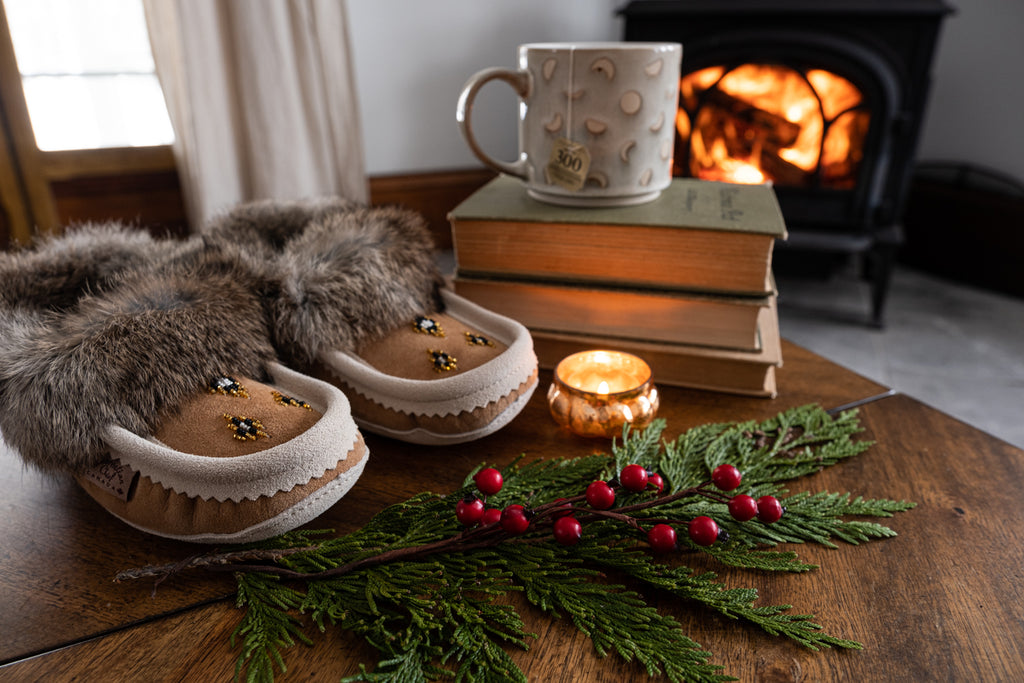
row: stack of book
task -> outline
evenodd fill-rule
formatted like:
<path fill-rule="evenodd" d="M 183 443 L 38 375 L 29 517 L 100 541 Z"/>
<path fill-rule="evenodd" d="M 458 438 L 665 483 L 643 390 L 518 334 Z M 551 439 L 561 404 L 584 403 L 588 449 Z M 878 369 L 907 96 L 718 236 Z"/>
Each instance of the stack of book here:
<path fill-rule="evenodd" d="M 635 206 L 608 208 L 572 208 L 545 204 L 528 197 L 520 180 L 499 175 L 449 213 L 455 256 L 454 288 L 461 295 L 489 309 L 520 321 L 531 330 L 541 367 L 553 368 L 563 356 L 589 348 L 610 348 L 637 354 L 651 365 L 657 383 L 763 396 L 776 395 L 775 370 L 782 362 L 771 260 L 774 240 L 786 238 L 785 224 L 772 188 L 762 185 L 742 185 L 678 178 L 653 202 Z"/>

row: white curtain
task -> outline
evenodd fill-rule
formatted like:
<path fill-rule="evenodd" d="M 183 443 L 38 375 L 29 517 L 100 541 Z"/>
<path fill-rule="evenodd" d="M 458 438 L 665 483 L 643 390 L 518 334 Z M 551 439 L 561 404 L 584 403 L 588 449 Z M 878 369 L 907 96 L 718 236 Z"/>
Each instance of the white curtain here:
<path fill-rule="evenodd" d="M 353 72 L 349 48 L 344 0 L 144 0 L 156 69 L 163 88 L 176 138 L 174 148 L 190 223 L 196 230 L 213 216 L 239 202 L 255 199 L 294 199 L 330 195 L 366 202 L 368 195 Z"/>

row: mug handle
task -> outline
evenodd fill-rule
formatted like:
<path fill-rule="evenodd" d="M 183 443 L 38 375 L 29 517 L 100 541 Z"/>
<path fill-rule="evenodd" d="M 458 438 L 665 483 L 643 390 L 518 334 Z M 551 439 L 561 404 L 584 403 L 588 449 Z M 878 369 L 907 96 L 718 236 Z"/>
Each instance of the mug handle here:
<path fill-rule="evenodd" d="M 531 89 L 530 72 L 523 70 L 514 71 L 502 68 L 488 68 L 476 73 L 467 81 L 462 90 L 458 102 L 456 115 L 460 130 L 470 149 L 479 160 L 492 169 L 527 180 L 527 160 L 525 156 L 514 162 L 505 162 L 494 159 L 479 146 L 471 128 L 471 112 L 476 95 L 485 84 L 492 80 L 501 80 L 507 82 L 521 98 L 527 97 Z"/>

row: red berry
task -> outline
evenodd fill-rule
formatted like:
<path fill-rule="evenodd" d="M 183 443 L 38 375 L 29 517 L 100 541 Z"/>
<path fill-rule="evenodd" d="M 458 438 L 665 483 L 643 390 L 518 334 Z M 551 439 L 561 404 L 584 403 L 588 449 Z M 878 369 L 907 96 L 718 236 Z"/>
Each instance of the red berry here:
<path fill-rule="evenodd" d="M 773 496 L 767 495 L 760 497 L 757 501 L 757 518 L 768 525 L 777 521 L 782 517 L 784 510 L 780 502 Z"/>
<path fill-rule="evenodd" d="M 732 517 L 737 520 L 743 522 L 750 520 L 758 514 L 758 506 L 757 501 L 750 496 L 745 494 L 740 494 L 733 497 L 728 504 L 728 509 Z"/>
<path fill-rule="evenodd" d="M 659 495 L 664 489 L 664 481 L 661 475 L 657 473 L 651 473 L 648 478 L 649 484 L 653 484 L 656 488 L 656 491 Z"/>
<path fill-rule="evenodd" d="M 630 464 L 623 468 L 619 476 L 619 481 L 625 489 L 635 492 L 643 491 L 646 487 L 648 482 L 648 476 L 647 472 L 642 466 L 635 464 Z"/>
<path fill-rule="evenodd" d="M 657 552 L 670 552 L 676 548 L 676 533 L 674 528 L 667 524 L 662 523 L 656 525 L 648 531 L 648 541 L 652 548 Z"/>
<path fill-rule="evenodd" d="M 498 508 L 489 508 L 484 511 L 481 521 L 482 525 L 492 525 L 498 523 L 502 514 L 502 510 Z"/>
<path fill-rule="evenodd" d="M 722 464 L 715 468 L 711 477 L 712 481 L 717 488 L 724 491 L 730 491 L 738 487 L 742 479 L 740 471 L 734 466 L 730 464 Z"/>
<path fill-rule="evenodd" d="M 569 516 L 565 516 L 555 520 L 553 527 L 553 534 L 556 541 L 561 544 L 568 546 L 575 545 L 580 540 L 582 533 L 582 527 L 579 521 L 573 517 Z"/>
<path fill-rule="evenodd" d="M 486 495 L 492 495 L 498 493 L 501 489 L 503 485 L 503 478 L 501 472 L 494 468 L 489 467 L 480 470 L 474 476 L 474 482 L 479 490 Z"/>
<path fill-rule="evenodd" d="M 596 510 L 606 510 L 611 508 L 615 502 L 615 491 L 604 481 L 597 480 L 593 482 L 587 487 L 585 495 L 587 503 Z"/>
<path fill-rule="evenodd" d="M 697 544 L 703 546 L 710 546 L 717 540 L 719 533 L 719 528 L 716 522 L 708 516 L 699 516 L 690 522 L 689 527 L 689 535 L 692 541 Z"/>
<path fill-rule="evenodd" d="M 456 517 L 460 523 L 466 526 L 472 526 L 478 523 L 482 518 L 484 514 L 484 505 L 481 500 L 470 494 L 458 502 L 455 509 Z"/>
<path fill-rule="evenodd" d="M 520 535 L 526 532 L 529 526 L 530 521 L 522 505 L 515 504 L 507 507 L 502 511 L 500 519 L 500 524 L 503 530 L 512 535 Z"/>

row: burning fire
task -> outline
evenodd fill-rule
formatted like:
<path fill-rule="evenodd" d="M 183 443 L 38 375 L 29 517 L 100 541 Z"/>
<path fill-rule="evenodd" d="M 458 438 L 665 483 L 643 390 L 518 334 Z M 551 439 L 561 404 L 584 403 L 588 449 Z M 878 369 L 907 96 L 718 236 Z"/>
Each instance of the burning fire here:
<path fill-rule="evenodd" d="M 786 185 L 808 185 L 819 170 L 822 184 L 837 188 L 853 187 L 869 119 L 860 90 L 846 79 L 825 70 L 813 69 L 802 73 L 789 67 L 770 64 L 747 64 L 728 71 L 720 66 L 706 68 L 687 75 L 680 82 L 681 105 L 676 122 L 680 140 L 689 144 L 689 155 L 676 155 L 681 159 L 690 158 L 690 175 L 706 179 L 745 183 L 775 182 Z"/>

